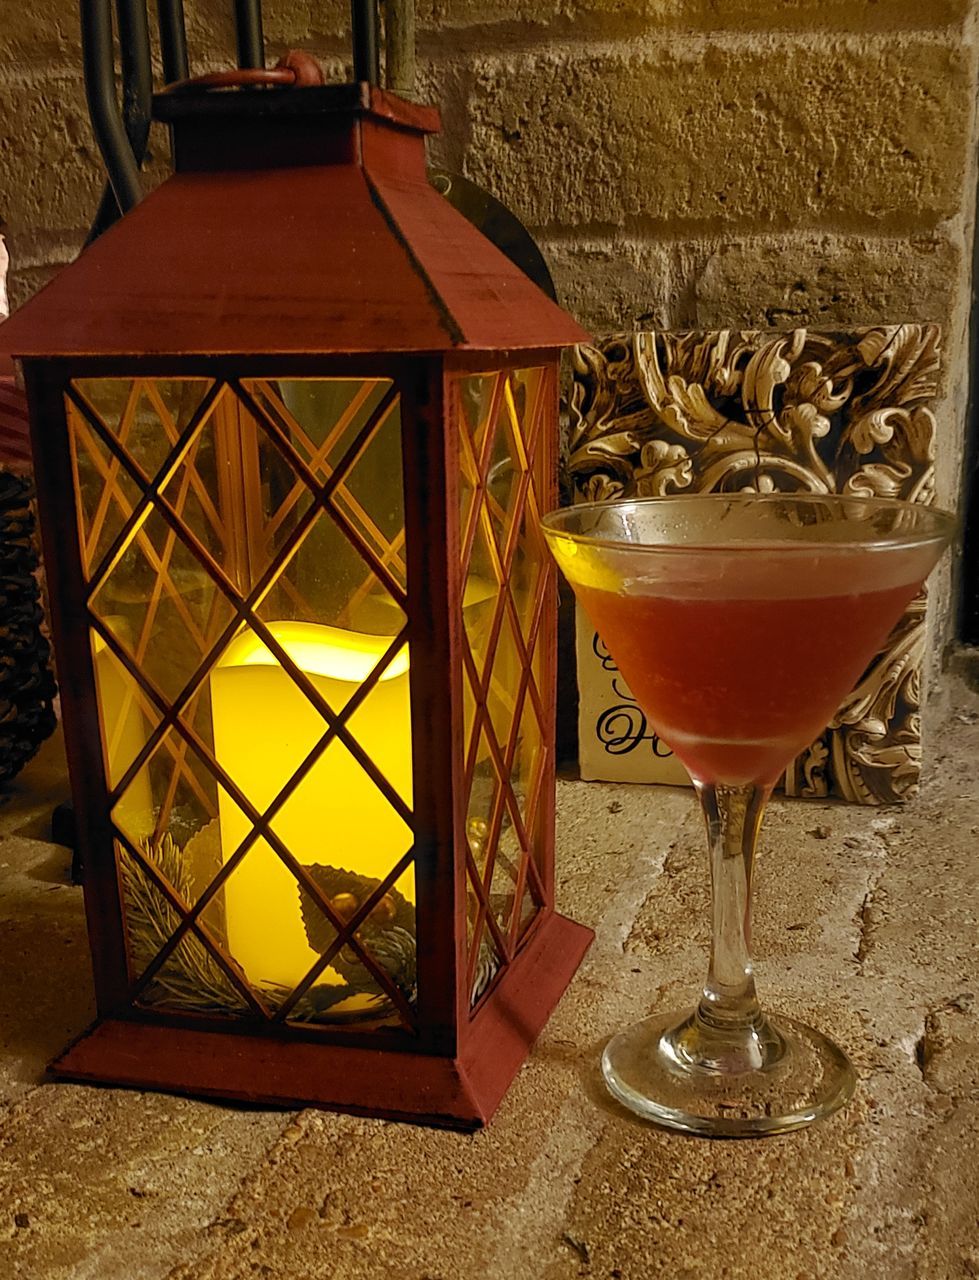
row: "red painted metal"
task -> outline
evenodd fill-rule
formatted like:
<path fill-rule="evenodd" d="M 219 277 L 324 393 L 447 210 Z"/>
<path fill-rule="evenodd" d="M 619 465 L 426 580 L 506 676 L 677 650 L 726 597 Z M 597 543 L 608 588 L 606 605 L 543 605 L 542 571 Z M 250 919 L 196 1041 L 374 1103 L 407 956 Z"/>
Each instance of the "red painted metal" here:
<path fill-rule="evenodd" d="M 414 377 L 402 383 L 402 404 L 405 424 L 403 462 L 409 592 L 408 611 L 411 653 L 425 655 L 425 660 L 411 662 L 412 739 L 416 762 L 415 777 L 428 777 L 429 785 L 416 786 L 413 807 L 415 827 L 419 994 L 418 1021 L 445 1053 L 457 1051 L 459 1021 L 455 998 L 465 973 L 465 878 L 457 852 L 457 832 L 461 829 L 455 744 L 461 737 L 461 704 L 453 688 L 452 654 L 457 641 L 455 618 L 458 611 L 461 585 L 456 567 L 457 519 L 454 489 L 454 443 L 443 428 L 446 409 L 440 360 L 420 361 Z"/>
<path fill-rule="evenodd" d="M 523 605 L 525 634 L 507 581 L 532 480 L 526 472 L 509 498 L 512 524 L 494 551 L 503 584 L 486 644 L 491 652 L 506 627 L 517 663 L 515 724 L 492 730 L 487 682 L 477 678 L 461 609 L 474 528 L 460 529 L 460 468 L 476 466 L 476 503 L 489 502 L 490 432 L 474 461 L 464 459 L 454 384 L 459 373 L 499 374 L 498 396 L 508 371 L 543 368 L 539 416 L 521 425 L 540 505 L 556 499 L 557 351 L 588 336 L 464 221 L 425 181 L 423 137 L 435 124 L 434 114 L 365 86 L 168 95 L 160 111 L 173 125 L 179 172 L 104 236 L 0 331 L 2 346 L 25 358 L 69 762 L 87 871 L 85 894 L 101 1021 L 52 1067 L 56 1075 L 270 1103 L 304 1103 L 471 1129 L 487 1121 L 579 963 L 593 935 L 553 911 L 554 571 L 546 564 Z M 403 1024 L 300 1024 L 287 1018 L 314 969 L 277 1013 L 244 993 L 252 1014 L 240 1018 L 141 1007 L 136 999 L 184 936 L 201 940 L 226 972 L 237 963 L 206 926 L 202 912 L 259 836 L 273 847 L 336 931 L 318 969 L 342 946 L 356 946 L 356 929 L 414 856 L 419 994 L 414 1008 L 368 956 L 366 962 Z M 271 827 L 273 813 L 311 764 L 308 759 L 263 814 L 252 807 L 185 716 L 218 651 L 244 619 L 325 720 L 323 740 L 341 739 L 413 831 L 414 847 L 349 919 L 343 919 Z M 189 527 L 162 478 L 147 475 L 70 384 L 77 377 L 169 378 L 212 378 L 199 416 L 233 396 L 311 499 L 258 578 L 246 588 Z M 328 514 L 404 611 L 410 665 L 413 795 L 409 809 L 346 728 L 359 699 L 334 716 L 254 609 L 319 514 Z M 125 787 L 171 730 L 248 817 L 252 830 L 191 906 L 160 882 L 139 849 L 127 847 L 181 920 L 170 940 L 139 976 L 129 973 L 111 811 Z M 360 427 L 329 480 L 320 480 L 248 388 L 249 379 L 388 378 L 401 404 L 407 593 L 335 502 L 346 467 L 371 435 L 373 420 Z M 195 559 L 230 613 L 211 637 L 200 637 L 200 663 L 177 695 L 166 698 L 94 611 L 100 577 L 136 530 L 145 503 Z M 105 453 L 139 492 L 88 583 L 73 504 L 65 393 Z M 159 726 L 114 788 L 108 785 L 99 742 L 97 702 L 87 617 L 155 712 Z M 463 740 L 467 681 L 502 785 L 489 825 L 498 832 L 506 814 L 521 846 L 509 916 L 492 899 L 493 852 L 478 869 L 466 828 L 475 758 Z M 524 705 L 540 720 L 544 748 L 519 808 L 509 783 Z M 503 964 L 473 1009 L 471 994 L 477 951 L 468 946 L 469 881 L 478 901 L 478 927 L 492 937 Z M 169 443 L 170 457 L 193 445 L 193 418 Z M 528 928 L 519 919 L 525 886 L 539 910 Z"/>
<path fill-rule="evenodd" d="M 112 1018 L 97 1023 L 51 1064 L 50 1071 L 58 1079 L 106 1083 L 269 1105 L 315 1105 L 339 1111 L 467 1130 L 486 1126 L 592 942 L 592 931 L 555 914 L 535 934 L 496 991 L 496 998 L 478 1012 L 459 1052 L 455 1055 L 421 1054 L 312 1043 L 308 1040 L 221 1032 Z"/>
<path fill-rule="evenodd" d="M 237 126 L 243 169 L 178 173 L 147 197 L 0 329 L 0 349 L 16 356 L 268 353 L 271 340 L 280 353 L 434 352 L 555 347 L 586 340 L 589 336 L 427 183 L 424 174 L 424 117 L 376 88 L 356 114 L 260 116 L 256 126 L 273 130 L 264 146 Z M 230 165 L 235 160 L 224 132 L 193 153 L 194 167 Z M 330 88 L 256 91 L 269 105 L 331 94 Z M 192 114 L 174 123 L 179 165 L 181 137 L 209 136 Z M 199 95 L 170 95 L 170 103 L 193 113 Z M 268 164 L 282 165 L 285 154 L 294 166 L 270 176 Z M 286 139 L 273 146 L 276 128 Z"/>
<path fill-rule="evenodd" d="M 73 505 L 73 474 L 67 435 L 63 375 L 48 366 L 30 361 L 24 369 L 30 411 L 36 485 L 53 640 L 58 662 L 64 738 L 75 813 L 76 851 L 85 870 L 85 904 L 98 1012 L 108 1017 L 126 1007 L 129 982 L 120 895 L 100 738 L 98 705 L 89 637 L 81 621 L 86 615 L 85 582 Z"/>

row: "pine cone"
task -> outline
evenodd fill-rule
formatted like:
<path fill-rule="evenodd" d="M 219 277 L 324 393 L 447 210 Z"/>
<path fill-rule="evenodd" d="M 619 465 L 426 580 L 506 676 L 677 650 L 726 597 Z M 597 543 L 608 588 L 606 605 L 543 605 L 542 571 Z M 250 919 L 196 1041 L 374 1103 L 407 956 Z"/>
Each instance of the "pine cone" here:
<path fill-rule="evenodd" d="M 50 648 L 41 630 L 42 615 L 38 585 L 35 575 L 38 563 L 34 543 L 34 521 L 30 506 L 31 486 L 27 479 L 8 473 L 0 473 L 0 785 L 11 781 L 55 728 L 53 701 L 56 689 L 49 665 Z"/>
<path fill-rule="evenodd" d="M 391 887 L 383 897 L 388 903 L 386 911 L 377 909 L 356 930 L 358 941 L 408 998 L 413 1000 L 416 981 L 415 909 L 397 889 Z M 380 884 L 380 879 L 330 866 L 310 865 L 306 870 L 343 917 L 366 900 Z M 322 954 L 336 937 L 336 930 L 306 891 L 299 888 L 302 916 L 310 947 Z M 331 965 L 354 991 L 377 992 L 380 985 L 352 947 L 343 947 L 332 960 Z"/>

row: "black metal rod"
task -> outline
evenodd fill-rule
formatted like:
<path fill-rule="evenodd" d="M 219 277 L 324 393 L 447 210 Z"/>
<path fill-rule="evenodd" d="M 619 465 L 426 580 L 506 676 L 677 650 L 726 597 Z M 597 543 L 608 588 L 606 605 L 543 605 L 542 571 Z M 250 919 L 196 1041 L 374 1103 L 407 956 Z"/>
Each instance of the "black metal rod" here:
<path fill-rule="evenodd" d="M 149 135 L 152 104 L 152 73 L 149 32 L 145 0 L 116 0 L 122 80 L 122 111 L 124 127 L 138 165 L 144 157 Z"/>
<path fill-rule="evenodd" d="M 188 78 L 190 74 L 186 31 L 183 4 L 183 0 L 157 0 L 161 53 L 164 79 L 167 84 Z"/>
<path fill-rule="evenodd" d="M 81 0 L 81 26 L 83 61 L 87 99 L 94 132 L 105 164 L 116 201 L 121 211 L 126 213 L 139 202 L 142 196 L 136 159 L 124 128 L 116 96 L 112 41 L 112 24 L 109 0 Z"/>
<path fill-rule="evenodd" d="M 148 145 L 152 104 L 152 70 L 146 0 L 116 0 L 122 79 L 122 108 L 123 124 L 137 167 L 141 166 Z M 94 241 L 120 217 L 120 210 L 111 185 L 106 185 L 86 243 Z"/>
<path fill-rule="evenodd" d="M 351 0 L 352 36 L 353 49 L 354 81 L 365 81 L 372 84 L 378 84 L 380 80 L 380 54 L 378 32 L 378 17 L 376 0 Z"/>
<path fill-rule="evenodd" d="M 238 59 L 239 68 L 260 69 L 265 67 L 264 42 L 260 0 L 235 0 L 235 19 Z"/>
<path fill-rule="evenodd" d="M 97 210 L 85 242 L 86 246 L 92 243 L 97 239 L 117 221 L 121 215 L 111 184 L 105 183 Z"/>

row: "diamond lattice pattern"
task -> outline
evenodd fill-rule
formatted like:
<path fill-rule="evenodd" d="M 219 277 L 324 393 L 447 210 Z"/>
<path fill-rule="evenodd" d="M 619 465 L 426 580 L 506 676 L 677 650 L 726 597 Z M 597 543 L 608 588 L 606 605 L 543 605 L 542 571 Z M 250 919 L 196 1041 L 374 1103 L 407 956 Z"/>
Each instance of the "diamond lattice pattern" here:
<path fill-rule="evenodd" d="M 460 448 L 460 520 L 463 563 L 464 701 L 466 744 L 468 866 L 467 870 L 468 980 L 474 1005 L 509 961 L 543 903 L 538 815 L 540 783 L 546 763 L 537 639 L 546 582 L 544 553 L 537 528 L 541 479 L 537 468 L 537 444 L 551 389 L 548 369 L 534 369 L 457 377 L 453 397 Z"/>
<path fill-rule="evenodd" d="M 71 385 L 67 406 L 104 756 L 125 911 L 134 1000 L 157 1007 L 307 1021 L 414 1022 L 415 926 L 400 406 L 394 384 L 384 379 L 251 380 L 223 385 L 200 379 L 87 379 Z"/>

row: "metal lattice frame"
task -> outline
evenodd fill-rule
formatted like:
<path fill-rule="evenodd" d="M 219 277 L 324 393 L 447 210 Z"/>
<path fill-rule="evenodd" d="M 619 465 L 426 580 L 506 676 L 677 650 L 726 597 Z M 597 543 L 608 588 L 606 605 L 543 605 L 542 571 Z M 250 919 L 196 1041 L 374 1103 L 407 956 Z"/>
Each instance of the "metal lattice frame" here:
<path fill-rule="evenodd" d="M 174 766 L 168 804 L 181 771 L 193 779 L 185 757 L 189 748 L 250 821 L 251 829 L 193 905 L 184 901 L 118 827 L 113 832 L 118 843 L 151 878 L 181 919 L 180 925 L 142 973 L 130 982 L 129 999 L 135 1003 L 183 940 L 192 931 L 224 971 L 255 1014 L 274 1022 L 282 1022 L 343 947 L 349 947 L 394 1007 L 404 1028 L 414 1029 L 414 1011 L 403 993 L 357 938 L 356 932 L 415 859 L 412 845 L 348 921 L 338 916 L 321 888 L 271 828 L 273 819 L 332 741 L 340 740 L 410 830 L 413 813 L 346 727 L 350 719 L 368 697 L 408 638 L 404 625 L 372 671 L 339 713 L 333 710 L 256 613 L 323 512 L 340 530 L 403 611 L 408 599 L 388 566 L 398 552 L 368 520 L 368 532 L 381 548 L 376 555 L 337 503 L 341 495 L 358 513 L 361 509 L 343 483 L 399 397 L 394 387 L 383 396 L 335 466 L 321 483 L 312 472 L 329 455 L 327 446 L 310 450 L 312 465 L 304 461 L 283 429 L 239 380 L 214 381 L 180 434 L 157 394 L 153 401 L 172 447 L 154 479 L 148 478 L 125 446 L 143 380 L 135 381 L 116 437 L 73 385 L 66 391 L 73 425 L 94 434 L 113 460 L 103 474 L 107 489 L 96 515 L 101 525 L 89 531 L 88 548 L 96 548 L 112 499 L 128 517 L 86 585 L 89 622 L 127 672 L 145 703 L 159 717 L 145 744 L 106 797 L 110 811 L 162 744 L 172 753 Z M 184 520 L 184 505 L 196 474 L 188 464 L 173 502 L 165 491 L 181 465 L 192 463 L 203 426 L 224 396 L 233 395 L 299 478 L 281 506 L 291 510 L 306 490 L 314 498 L 245 597 Z M 302 764 L 261 813 L 249 802 L 187 719 L 223 649 L 243 624 L 255 632 L 328 726 Z M 330 945 L 277 1010 L 269 1008 L 200 917 L 256 841 L 264 838 L 337 933 Z M 158 573 L 136 657 L 131 655 L 91 605 L 134 538 Z M 138 654 L 144 653 L 161 596 L 165 590 L 194 629 L 203 658 L 176 698 L 167 699 L 139 667 Z M 178 541 L 189 549 L 231 609 L 231 620 L 214 636 L 200 633 L 180 599 L 179 589 L 168 577 L 170 557 Z M 170 530 L 163 555 L 157 556 L 141 526 L 151 510 L 162 516 Z M 331 433 L 328 445 L 339 440 L 363 401 L 354 400 Z M 143 494 L 134 507 L 119 489 L 118 478 L 123 471 Z M 223 543 L 222 522 L 205 492 L 204 510 Z M 158 833 L 167 820 L 165 805 L 157 822 Z"/>
<path fill-rule="evenodd" d="M 519 422 L 510 388 L 511 370 L 499 374 L 485 415 L 489 422 L 478 455 L 457 401 L 453 415 L 459 429 L 461 462 L 473 492 L 467 527 L 461 531 L 463 575 L 470 571 L 478 526 L 482 525 L 483 542 L 490 555 L 499 590 L 482 661 L 481 677 L 469 635 L 463 630 L 462 656 L 465 677 L 476 706 L 467 746 L 463 791 L 471 794 L 481 740 L 489 749 L 496 783 L 487 835 L 485 864 L 481 871 L 467 842 L 466 855 L 468 885 L 478 904 L 467 961 L 467 989 L 472 990 L 485 931 L 489 930 L 503 970 L 511 963 L 521 939 L 521 906 L 528 885 L 537 911 L 547 904 L 547 894 L 535 857 L 534 831 L 542 782 L 547 769 L 545 713 L 532 669 L 545 606 L 552 584 L 552 569 L 542 554 L 528 623 L 520 621 L 510 576 L 528 514 L 531 535 L 536 537 L 537 501 L 537 439 L 548 396 L 553 394 L 553 370 L 542 370 L 526 422 Z M 490 710 L 491 687 L 504 619 L 516 644 L 520 673 L 506 740 L 500 743 Z M 519 865 L 513 879 L 512 913 L 505 929 L 497 922 L 490 899 L 505 814 L 509 816 L 521 851 Z M 508 414 L 520 477 L 508 513 L 496 503 L 489 489 L 489 475 L 497 434 L 507 430 L 503 417 Z M 511 779 L 527 702 L 537 722 L 541 742 L 522 813 Z M 495 513 L 505 534 L 501 544 L 492 521 Z"/>

